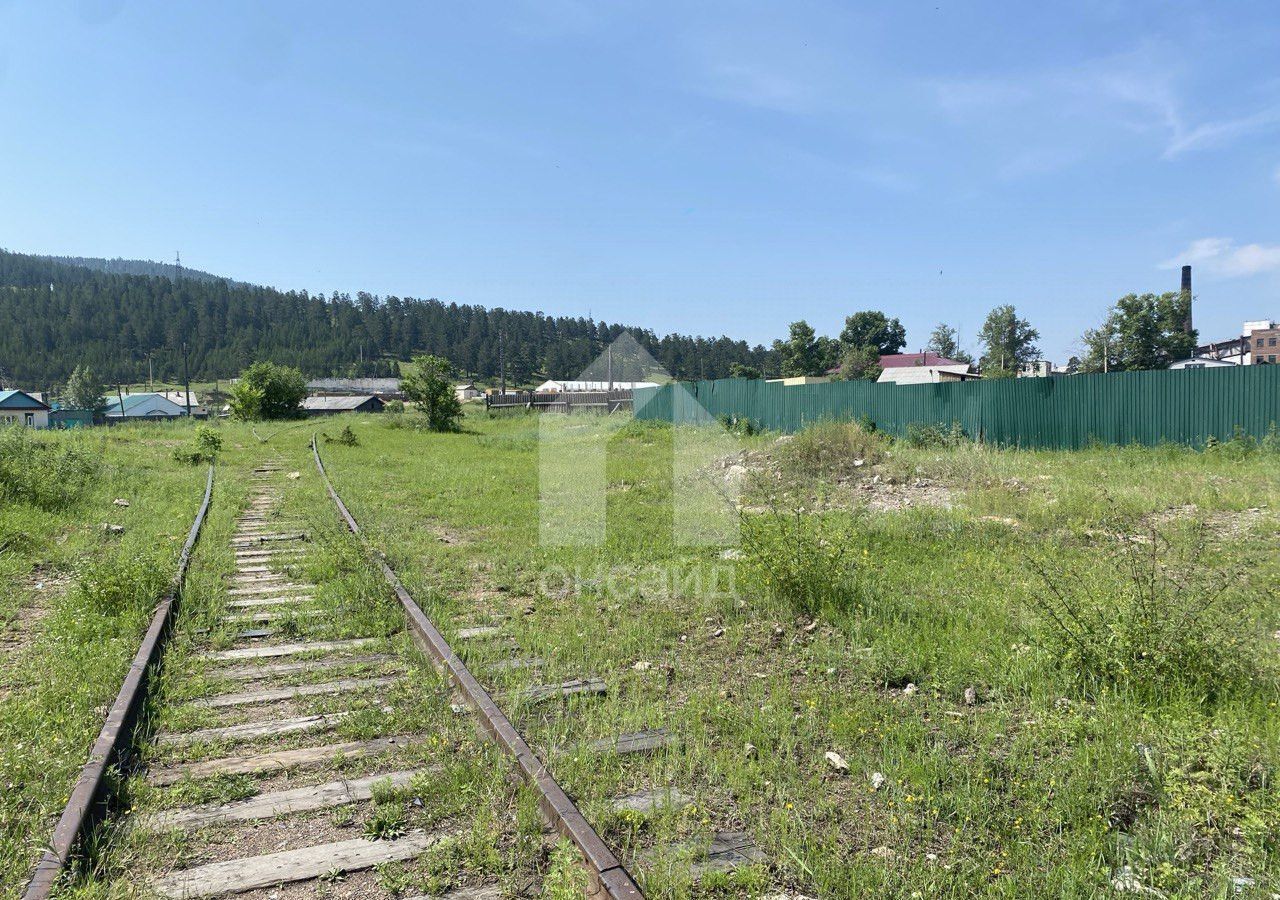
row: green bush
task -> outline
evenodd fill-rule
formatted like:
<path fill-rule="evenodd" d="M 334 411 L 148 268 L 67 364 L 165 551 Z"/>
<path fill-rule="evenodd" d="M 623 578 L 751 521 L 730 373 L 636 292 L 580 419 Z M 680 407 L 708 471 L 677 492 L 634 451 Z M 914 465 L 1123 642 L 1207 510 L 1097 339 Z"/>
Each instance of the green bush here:
<path fill-rule="evenodd" d="M 217 454 L 222 448 L 223 441 L 220 433 L 213 427 L 206 424 L 200 424 L 196 429 L 190 445 L 174 448 L 173 455 L 175 461 L 193 464 L 214 462 Z"/>
<path fill-rule="evenodd" d="M 92 483 L 99 471 L 98 459 L 84 447 L 81 439 L 70 437 L 57 438 L 38 436 L 23 425 L 0 428 L 0 503 L 25 503 L 46 510 L 62 509 L 80 496 Z"/>
<path fill-rule="evenodd" d="M 912 423 L 907 426 L 904 439 L 906 445 L 914 449 L 944 449 L 957 447 L 967 442 L 968 438 L 959 422 L 952 422 L 948 428 L 938 424 L 930 424 Z"/>
<path fill-rule="evenodd" d="M 1236 573 L 1206 562 L 1204 529 L 1196 539 L 1176 545 L 1154 530 L 1147 535 L 1131 536 L 1117 530 L 1104 540 L 1115 540 L 1118 545 L 1102 549 L 1102 561 L 1084 568 L 1064 559 L 1061 552 L 1028 560 L 1038 583 L 1021 599 L 1032 620 L 1031 637 L 1061 667 L 1091 690 L 1104 686 L 1121 687 L 1159 696 L 1177 687 L 1188 687 L 1210 700 L 1253 679 L 1259 671 L 1259 629 L 1248 613 L 1247 594 L 1249 587 Z"/>
<path fill-rule="evenodd" d="M 838 517 L 775 512 L 768 514 L 744 516 L 742 524 L 743 550 L 743 566 L 750 583 L 761 585 L 770 597 L 787 604 L 799 612 L 812 614 L 829 605 L 844 607 L 861 604 L 856 560 L 850 552 L 855 531 L 847 520 Z"/>
<path fill-rule="evenodd" d="M 323 435 L 325 442 L 329 444 L 338 444 L 353 447 L 359 445 L 359 439 L 348 423 L 343 429 L 337 437 L 331 437 L 327 433 Z"/>

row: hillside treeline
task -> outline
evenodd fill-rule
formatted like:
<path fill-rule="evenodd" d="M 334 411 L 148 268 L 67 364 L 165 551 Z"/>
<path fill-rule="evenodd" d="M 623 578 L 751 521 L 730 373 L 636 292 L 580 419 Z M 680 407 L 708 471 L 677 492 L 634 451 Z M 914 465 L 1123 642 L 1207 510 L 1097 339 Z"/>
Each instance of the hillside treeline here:
<path fill-rule="evenodd" d="M 734 364 L 774 369 L 771 351 L 728 339 L 656 334 L 647 328 L 412 298 L 312 294 L 228 282 L 119 274 L 0 250 L 0 377 L 8 384 L 43 389 L 64 381 L 77 364 L 88 364 L 107 382 L 146 380 L 149 360 L 157 381 L 182 378 L 184 345 L 192 381 L 233 377 L 253 361 L 266 360 L 298 367 L 310 376 L 391 375 L 396 360 L 424 352 L 449 358 L 463 375 L 486 379 L 498 377 L 500 334 L 510 380 L 516 384 L 544 377 L 572 378 L 582 371 L 618 336 L 628 330 L 671 374 L 689 378 L 726 377 Z"/>

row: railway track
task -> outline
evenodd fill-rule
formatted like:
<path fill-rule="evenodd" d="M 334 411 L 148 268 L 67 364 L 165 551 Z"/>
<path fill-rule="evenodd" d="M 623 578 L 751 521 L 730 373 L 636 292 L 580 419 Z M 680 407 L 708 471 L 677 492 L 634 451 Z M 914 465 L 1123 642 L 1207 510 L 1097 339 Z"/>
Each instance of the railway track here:
<path fill-rule="evenodd" d="M 377 563 L 399 602 L 391 604 L 351 537 L 344 543 L 315 525 L 295 494 L 302 472 L 289 472 L 280 458 L 253 468 L 243 510 L 222 509 L 222 534 L 206 536 L 210 588 L 179 619 L 159 678 L 148 678 L 164 646 L 160 639 L 144 647 L 122 694 L 130 711 L 148 702 L 152 712 L 138 732 L 135 762 L 122 773 L 114 815 L 94 831 L 82 815 L 99 795 L 112 754 L 95 753 L 85 777 L 94 783 L 69 806 L 56 852 L 46 855 L 25 896 L 41 900 L 71 882 L 113 892 L 183 898 L 236 895 L 278 899 L 298 896 L 363 897 L 403 894 L 405 865 L 427 858 L 456 859 L 487 812 L 496 849 L 543 860 L 507 868 L 503 882 L 457 865 L 436 881 L 432 895 L 468 900 L 539 894 L 549 844 L 557 833 L 575 846 L 588 874 L 588 894 L 600 897 L 642 897 L 639 887 L 384 562 Z M 521 802 L 531 797 L 554 833 L 517 834 Z M 350 531 L 360 528 L 333 490 L 313 442 L 317 471 Z M 66 871 L 77 836 L 89 859 L 75 873 Z M 119 715 L 110 730 L 114 741 L 127 738 L 133 719 Z M 527 785 L 518 793 L 510 784 L 513 767 Z M 477 729 L 493 743 L 474 740 Z"/>

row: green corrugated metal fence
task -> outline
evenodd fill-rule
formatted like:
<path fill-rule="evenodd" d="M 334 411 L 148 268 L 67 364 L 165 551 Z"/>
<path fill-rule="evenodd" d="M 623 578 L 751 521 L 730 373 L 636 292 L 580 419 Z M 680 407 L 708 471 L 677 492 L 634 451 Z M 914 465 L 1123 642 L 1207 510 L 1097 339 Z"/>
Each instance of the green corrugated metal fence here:
<path fill-rule="evenodd" d="M 636 418 L 687 424 L 728 416 L 752 421 L 768 429 L 791 433 L 816 421 L 869 418 L 880 429 L 901 437 L 911 424 L 948 426 L 958 421 L 969 437 L 1001 445 L 1072 449 L 1092 443 L 1155 445 L 1168 442 L 1201 446 L 1211 436 L 1226 440 L 1239 429 L 1260 438 L 1280 419 L 1280 366 L 1244 366 L 1238 367 L 1014 379 L 903 386 L 865 382 L 839 382 L 793 386 L 741 379 L 672 384 L 635 390 Z"/>

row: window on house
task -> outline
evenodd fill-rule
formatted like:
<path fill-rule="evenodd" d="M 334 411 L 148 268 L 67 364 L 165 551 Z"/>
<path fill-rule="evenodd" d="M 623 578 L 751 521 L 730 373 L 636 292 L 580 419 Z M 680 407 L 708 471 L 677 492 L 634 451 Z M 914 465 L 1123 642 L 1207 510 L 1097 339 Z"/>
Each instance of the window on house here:
<path fill-rule="evenodd" d="M 34 413 L 25 413 L 25 424 L 30 427 L 34 427 Z"/>
<path fill-rule="evenodd" d="M 1273 336 L 1269 338 L 1268 342 L 1268 346 L 1272 347 L 1277 346 L 1277 338 Z"/>

